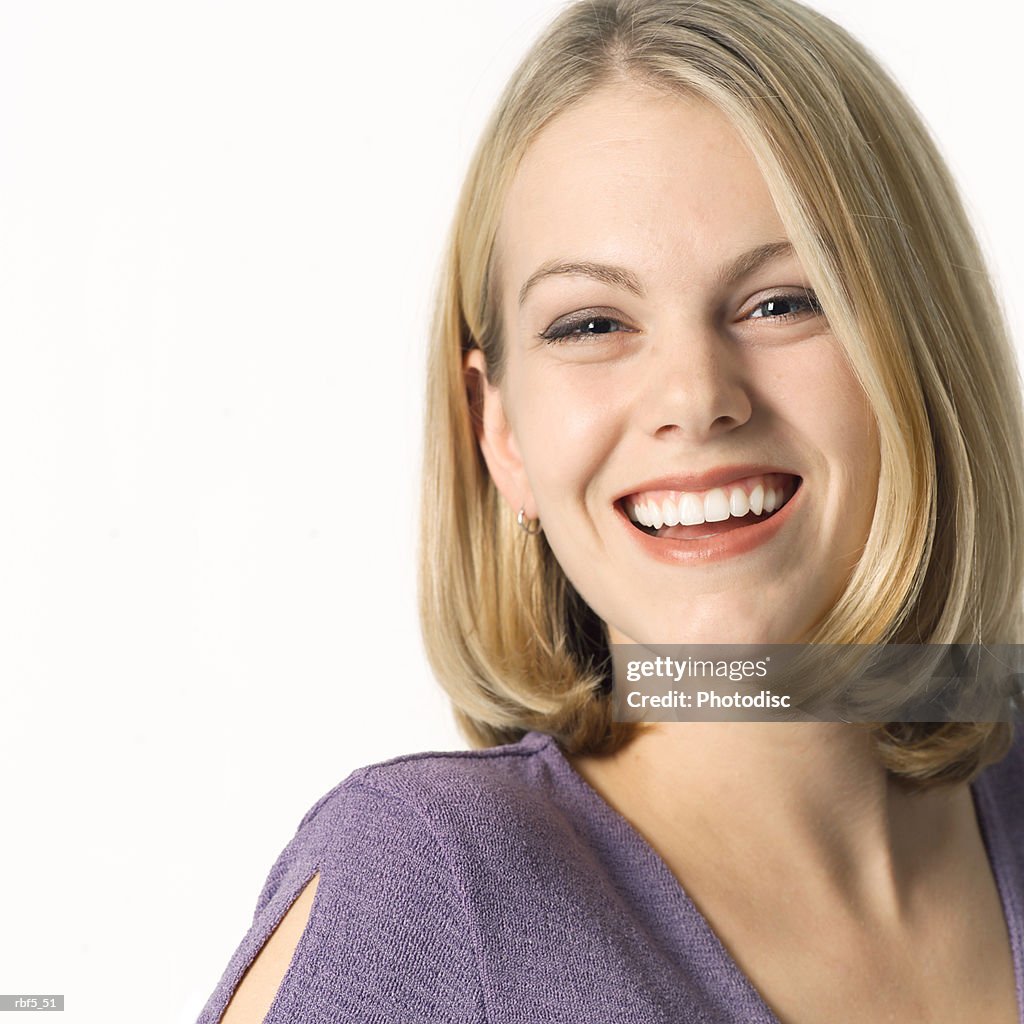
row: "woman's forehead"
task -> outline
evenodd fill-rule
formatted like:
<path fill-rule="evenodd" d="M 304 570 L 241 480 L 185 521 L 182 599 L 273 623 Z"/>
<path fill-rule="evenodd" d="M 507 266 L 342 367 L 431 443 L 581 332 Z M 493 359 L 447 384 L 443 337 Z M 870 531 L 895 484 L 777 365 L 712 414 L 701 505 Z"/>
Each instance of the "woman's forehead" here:
<path fill-rule="evenodd" d="M 734 128 L 716 108 L 702 101 L 643 90 L 617 88 L 596 92 L 549 122 L 528 147 L 507 191 L 497 238 L 507 288 L 515 295 L 541 264 L 560 259 L 603 260 L 632 267 L 638 275 L 670 274 L 675 280 L 698 267 L 715 267 L 754 245 L 787 236 L 757 163 Z"/>

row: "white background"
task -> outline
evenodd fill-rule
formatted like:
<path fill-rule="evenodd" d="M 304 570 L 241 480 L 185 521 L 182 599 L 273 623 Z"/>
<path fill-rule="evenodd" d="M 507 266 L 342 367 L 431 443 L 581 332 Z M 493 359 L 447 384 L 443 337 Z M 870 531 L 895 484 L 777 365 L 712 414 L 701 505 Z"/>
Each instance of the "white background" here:
<path fill-rule="evenodd" d="M 471 148 L 509 72 L 560 4 L 455 0 L 364 6 L 322 2 L 7 2 L 0 4 L 0 474 L 0 699 L 0 992 L 65 993 L 67 1024 L 192 1024 L 247 927 L 266 873 L 309 806 L 356 767 L 405 752 L 464 747 L 424 661 L 415 613 L 415 528 L 423 355 L 438 258 Z M 1019 337 L 1024 226 L 1018 188 L 1019 17 L 1001 0 L 961 3 L 836 0 L 817 5 L 862 38 L 896 74 L 927 119 L 960 182 Z"/>

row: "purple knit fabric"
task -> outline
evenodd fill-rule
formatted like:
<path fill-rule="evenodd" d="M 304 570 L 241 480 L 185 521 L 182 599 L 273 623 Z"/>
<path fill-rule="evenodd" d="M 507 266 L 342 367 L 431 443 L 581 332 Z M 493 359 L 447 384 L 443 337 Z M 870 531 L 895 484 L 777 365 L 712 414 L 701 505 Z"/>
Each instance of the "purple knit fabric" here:
<path fill-rule="evenodd" d="M 307 924 L 265 1024 L 483 1024 L 582 1024 L 699 1024 L 779 1024 L 652 846 L 574 770 L 553 738 L 535 730 L 512 744 L 482 750 L 415 753 L 357 769 L 313 806 L 276 862 L 258 899 L 254 919 L 196 1024 L 217 1024 L 239 980 L 280 919 L 315 872 L 322 874 Z M 1013 749 L 1004 760 L 986 769 L 972 786 L 977 814 L 1009 928 L 1020 1008 L 1024 999 L 1024 728 L 1018 726 Z"/>

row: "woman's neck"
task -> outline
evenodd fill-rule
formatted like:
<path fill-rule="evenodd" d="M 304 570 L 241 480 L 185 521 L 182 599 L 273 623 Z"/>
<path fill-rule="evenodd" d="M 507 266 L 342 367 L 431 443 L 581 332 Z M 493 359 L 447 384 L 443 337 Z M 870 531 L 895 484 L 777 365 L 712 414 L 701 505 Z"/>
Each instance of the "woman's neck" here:
<path fill-rule="evenodd" d="M 956 845 L 976 841 L 973 805 L 967 786 L 912 793 L 891 777 L 879 763 L 867 730 L 839 723 L 698 723 L 645 724 L 637 738 L 616 754 L 603 757 L 569 757 L 570 762 L 601 796 L 633 824 L 683 882 L 708 893 L 741 894 L 747 889 L 769 899 L 772 893 L 800 891 L 811 900 L 846 906 L 864 918 L 895 921 L 906 914 L 919 880 L 933 877 L 939 858 L 948 857 Z"/>

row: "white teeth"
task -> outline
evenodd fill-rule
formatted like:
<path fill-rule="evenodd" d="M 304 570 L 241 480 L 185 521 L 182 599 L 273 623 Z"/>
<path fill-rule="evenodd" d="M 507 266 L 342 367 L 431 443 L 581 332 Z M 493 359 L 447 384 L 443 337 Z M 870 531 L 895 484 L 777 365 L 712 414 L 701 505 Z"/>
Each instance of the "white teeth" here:
<path fill-rule="evenodd" d="M 680 524 L 685 525 L 698 525 L 705 522 L 705 511 L 703 501 L 695 494 L 686 493 L 683 497 L 680 506 Z"/>
<path fill-rule="evenodd" d="M 748 495 L 743 486 L 713 488 L 702 497 L 694 493 L 682 493 L 677 497 L 666 497 L 659 501 L 652 497 L 642 501 L 631 501 L 624 506 L 630 519 L 648 528 L 660 529 L 666 527 L 722 522 L 732 517 L 741 518 L 751 513 L 756 516 L 769 515 L 781 508 L 785 501 L 789 481 L 774 487 L 775 476 L 770 486 L 764 478 L 755 485 Z"/>
<path fill-rule="evenodd" d="M 741 517 L 747 515 L 749 511 L 749 502 L 745 491 L 740 487 L 736 487 L 731 490 L 730 499 L 730 511 L 732 516 L 737 517 Z"/>
<path fill-rule="evenodd" d="M 706 522 L 718 522 L 726 520 L 730 517 L 730 506 L 729 501 L 724 490 L 719 487 L 708 492 L 704 500 L 704 517 Z"/>
<path fill-rule="evenodd" d="M 758 483 L 752 490 L 749 497 L 749 509 L 756 515 L 760 515 L 763 509 L 765 494 L 765 490 L 762 484 Z"/>

